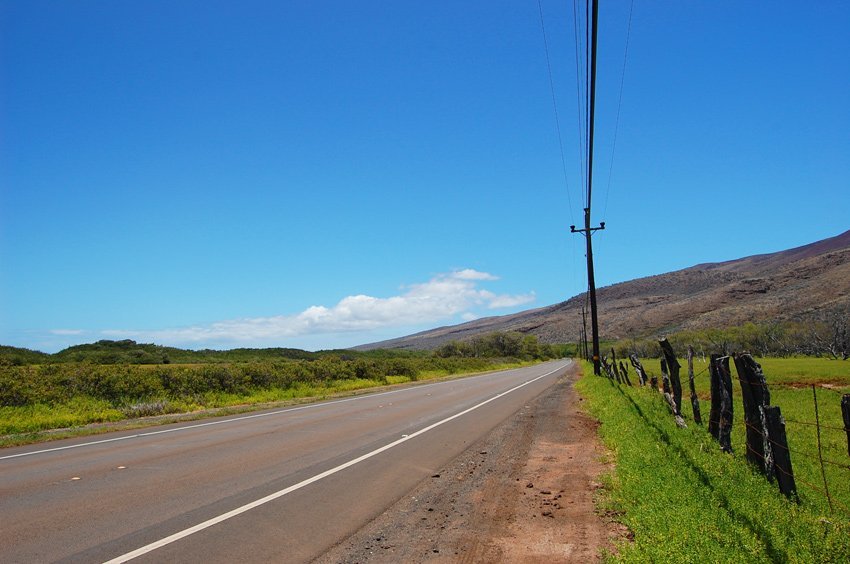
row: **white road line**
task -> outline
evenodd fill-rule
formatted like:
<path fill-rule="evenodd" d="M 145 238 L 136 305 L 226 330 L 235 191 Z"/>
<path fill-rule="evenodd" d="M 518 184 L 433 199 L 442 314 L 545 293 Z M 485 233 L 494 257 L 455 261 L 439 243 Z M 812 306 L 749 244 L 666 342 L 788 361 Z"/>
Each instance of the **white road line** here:
<path fill-rule="evenodd" d="M 288 413 L 370 398 L 399 393 L 416 389 L 416 390 L 447 383 L 445 382 L 435 382 L 409 388 L 373 393 L 337 400 L 315 403 L 268 412 L 237 417 L 209 422 L 162 430 L 145 432 L 113 438 L 96 440 L 77 444 L 25 452 L 10 455 L 0 456 L 0 461 L 10 459 L 48 453 L 133 439 L 199 428 Z M 492 374 L 483 374 L 474 378 L 490 376 Z"/>
<path fill-rule="evenodd" d="M 126 562 L 177 541 L 277 499 L 357 464 L 395 447 L 494 401 L 521 388 L 537 381 L 563 369 L 564 365 L 553 370 L 516 386 L 462 411 L 368 453 L 281 490 L 181 531 L 110 560 L 104 564 L 116 564 Z"/>
<path fill-rule="evenodd" d="M 402 389 L 368 394 L 337 400 L 315 403 L 268 412 L 243 416 L 203 423 L 188 425 L 181 427 L 140 433 L 113 438 L 105 439 L 70 445 L 20 453 L 11 455 L 0 456 L 0 460 L 15 458 L 53 452 L 126 440 L 211 426 L 264 417 L 348 402 L 408 391 L 413 388 Z M 414 389 L 419 389 L 436 385 L 444 382 L 436 382 L 418 386 Z"/>

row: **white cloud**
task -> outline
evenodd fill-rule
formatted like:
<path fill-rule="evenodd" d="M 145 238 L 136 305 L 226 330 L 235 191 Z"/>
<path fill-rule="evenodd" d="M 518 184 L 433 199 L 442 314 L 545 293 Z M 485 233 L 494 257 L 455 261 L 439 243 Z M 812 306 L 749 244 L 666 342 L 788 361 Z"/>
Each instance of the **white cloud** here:
<path fill-rule="evenodd" d="M 485 272 L 477 271 L 473 269 L 463 269 L 452 273 L 455 278 L 466 280 L 487 280 L 489 281 L 498 280 L 498 277 Z"/>
<path fill-rule="evenodd" d="M 488 308 L 492 309 L 516 307 L 517 306 L 527 304 L 536 300 L 536 293 L 532 292 L 531 293 L 522 295 L 503 295 L 495 297 L 488 305 Z"/>
<path fill-rule="evenodd" d="M 61 336 L 71 336 L 84 334 L 86 330 L 74 329 L 54 329 L 49 331 L 50 334 Z"/>
<path fill-rule="evenodd" d="M 400 295 L 382 298 L 360 294 L 345 297 L 332 307 L 314 305 L 298 314 L 228 320 L 205 325 L 150 331 L 110 330 L 102 332 L 105 337 L 149 339 L 159 343 L 254 342 L 289 339 L 309 335 L 366 332 L 382 328 L 417 326 L 454 319 L 470 320 L 479 317 L 472 310 L 479 308 L 494 309 L 512 307 L 528 303 L 535 299 L 534 293 L 519 295 L 499 295 L 478 287 L 481 282 L 499 280 L 495 275 L 470 269 L 465 269 L 436 275 L 426 282 L 404 286 Z"/>

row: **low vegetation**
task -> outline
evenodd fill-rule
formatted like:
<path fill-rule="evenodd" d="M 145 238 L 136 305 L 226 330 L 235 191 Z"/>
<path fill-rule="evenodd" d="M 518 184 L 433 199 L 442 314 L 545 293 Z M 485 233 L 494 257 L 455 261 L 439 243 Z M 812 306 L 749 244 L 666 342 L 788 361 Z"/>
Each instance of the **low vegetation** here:
<path fill-rule="evenodd" d="M 509 367 L 564 355 L 564 347 L 540 346 L 536 338 L 513 333 L 495 333 L 478 339 L 475 355 L 453 354 L 447 347 L 435 353 L 424 351 L 323 351 L 315 353 L 293 349 L 239 349 L 231 351 L 190 351 L 128 341 L 106 341 L 73 347 L 52 355 L 8 347 L 0 352 L 0 436 L 0 445 L 27 441 L 23 434 L 64 427 L 249 404 L 262 404 L 311 397 L 320 397 L 372 387 Z M 465 345 L 454 345 L 461 351 Z"/>
<path fill-rule="evenodd" d="M 807 356 L 846 360 L 850 357 L 850 312 L 835 315 L 824 321 L 794 322 L 756 324 L 752 323 L 725 328 L 680 331 L 666 336 L 679 356 L 683 356 L 688 345 L 693 346 L 697 352 L 710 352 L 727 354 L 734 351 L 748 351 L 760 357 L 778 357 Z M 634 352 L 641 357 L 660 357 L 660 351 L 655 336 L 625 339 L 604 344 L 603 353 L 613 347 L 620 358 Z"/>
<path fill-rule="evenodd" d="M 577 385 L 591 414 L 601 421 L 600 435 L 615 459 L 615 469 L 607 478 L 604 510 L 626 524 L 634 535 L 634 542 L 623 543 L 611 560 L 630 561 L 735 562 L 846 562 L 850 557 L 850 482 L 846 478 L 847 445 L 839 405 L 840 394 L 850 392 L 850 377 L 843 363 L 821 359 L 760 359 L 771 393 L 771 403 L 780 406 L 786 419 L 793 466 L 797 478 L 799 501 L 788 500 L 746 461 L 743 455 L 745 438 L 739 386 L 735 385 L 733 442 L 734 455 L 724 454 L 705 426 L 694 424 L 688 400 L 682 402 L 687 428 L 679 429 L 661 395 L 648 388 L 622 386 L 607 378 L 593 376 L 590 365 L 585 364 L 585 376 Z M 831 509 L 825 496 L 815 436 L 812 383 L 819 394 L 821 424 L 838 429 L 823 435 L 823 457 L 845 463 L 845 467 L 827 467 L 826 476 L 833 502 Z M 709 411 L 708 377 L 698 362 L 696 383 L 704 419 Z M 649 363 L 644 367 L 658 375 Z"/>

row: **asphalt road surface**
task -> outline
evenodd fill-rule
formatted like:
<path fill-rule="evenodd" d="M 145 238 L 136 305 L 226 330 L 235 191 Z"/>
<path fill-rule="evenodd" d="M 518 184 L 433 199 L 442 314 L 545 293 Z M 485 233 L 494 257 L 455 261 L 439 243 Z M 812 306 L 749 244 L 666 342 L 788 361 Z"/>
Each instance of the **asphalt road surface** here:
<path fill-rule="evenodd" d="M 222 418 L 0 450 L 0 562 L 234 562 L 307 562 L 348 537 L 554 383 L 571 361 L 559 360 L 524 368 L 308 405 Z"/>

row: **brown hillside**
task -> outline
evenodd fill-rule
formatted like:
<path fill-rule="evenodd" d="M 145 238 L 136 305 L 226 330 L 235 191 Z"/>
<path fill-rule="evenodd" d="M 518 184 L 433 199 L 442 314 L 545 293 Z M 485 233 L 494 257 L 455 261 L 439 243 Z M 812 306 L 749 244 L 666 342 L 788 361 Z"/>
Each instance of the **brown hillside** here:
<path fill-rule="evenodd" d="M 703 264 L 677 271 L 616 284 L 598 290 L 600 330 L 603 338 L 639 337 L 678 330 L 739 325 L 749 321 L 760 322 L 823 318 L 837 312 L 850 312 L 850 230 L 841 235 L 789 250 L 753 256 L 727 262 Z M 404 348 L 431 349 L 449 340 L 458 340 L 493 331 L 517 331 L 537 335 L 542 342 L 567 342 L 577 340 L 581 321 L 581 306 L 585 299 L 583 294 L 559 304 L 509 315 L 485 318 L 454 326 L 443 327 L 400 338 L 358 347 L 362 349 L 381 348 Z"/>

